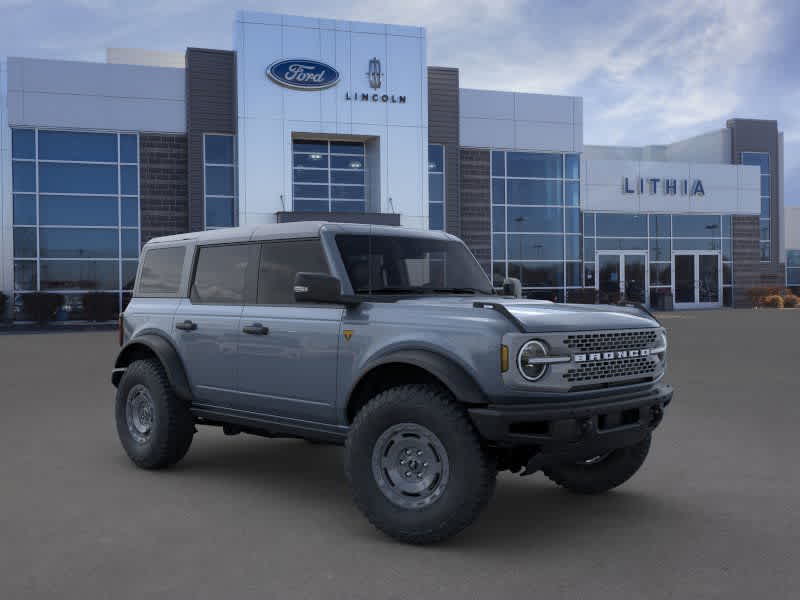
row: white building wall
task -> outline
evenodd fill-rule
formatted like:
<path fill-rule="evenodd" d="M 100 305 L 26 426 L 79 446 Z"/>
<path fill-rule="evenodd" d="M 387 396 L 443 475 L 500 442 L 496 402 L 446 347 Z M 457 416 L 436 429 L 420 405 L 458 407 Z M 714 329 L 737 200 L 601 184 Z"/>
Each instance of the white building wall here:
<path fill-rule="evenodd" d="M 428 197 L 427 174 L 427 145 L 428 141 L 426 40 L 424 28 L 285 16 L 265 13 L 239 12 L 234 33 L 237 54 L 238 104 L 239 206 L 241 223 L 274 223 L 277 211 L 292 210 L 292 135 L 309 133 L 311 137 L 357 136 L 367 141 L 371 156 L 367 156 L 368 208 L 376 211 L 401 213 L 402 225 L 427 229 Z M 340 73 L 340 83 L 326 90 L 296 90 L 285 88 L 267 78 L 266 69 L 275 60 L 293 58 L 315 59 L 335 67 Z M 348 93 L 375 93 L 406 97 L 406 103 L 348 101 L 344 95 Z M 381 90 L 370 89 L 367 74 L 369 62 L 374 57 L 379 58 L 384 76 Z"/>
<path fill-rule="evenodd" d="M 183 133 L 186 127 L 185 104 L 185 73 L 183 69 L 129 65 L 18 58 L 8 58 L 8 120 L 11 125 L 39 126 L 62 128 Z"/>
<path fill-rule="evenodd" d="M 581 200 L 583 209 L 593 211 L 610 211 L 668 213 L 711 213 L 757 215 L 760 211 L 760 173 L 758 167 L 737 165 L 666 162 L 589 159 L 583 158 L 582 165 Z M 636 190 L 638 179 L 660 178 L 656 193 L 651 193 L 646 181 L 644 193 L 625 193 L 623 187 L 626 176 L 629 181 L 630 188 Z M 680 194 L 680 180 L 688 180 L 690 190 L 693 180 L 702 180 L 704 195 Z M 678 179 L 678 194 L 664 194 L 663 182 L 665 178 Z"/>
<path fill-rule="evenodd" d="M 158 51 L 135 48 L 106 48 L 106 62 L 110 64 L 119 64 L 162 67 L 185 68 L 185 52 L 174 52 Z"/>
<path fill-rule="evenodd" d="M 698 163 L 709 164 L 731 164 L 731 148 L 730 129 L 724 128 L 665 145 L 650 145 L 638 147 L 632 146 L 612 146 L 590 145 L 584 146 L 584 157 L 588 159 L 642 161 Z"/>
<path fill-rule="evenodd" d="M 583 126 L 582 99 L 578 97 L 560 96 L 468 89 L 460 89 L 460 143 L 461 147 L 496 148 L 560 152 L 583 152 Z"/>
<path fill-rule="evenodd" d="M 800 250 L 800 206 L 785 206 L 783 213 L 784 232 L 785 246 L 785 250 Z M 780 259 L 785 261 L 785 252 Z"/>

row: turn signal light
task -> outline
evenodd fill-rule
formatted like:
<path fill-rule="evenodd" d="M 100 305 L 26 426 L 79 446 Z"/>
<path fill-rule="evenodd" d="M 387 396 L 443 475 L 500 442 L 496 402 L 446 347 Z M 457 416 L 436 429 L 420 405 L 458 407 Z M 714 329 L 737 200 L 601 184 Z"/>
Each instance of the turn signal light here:
<path fill-rule="evenodd" d="M 505 345 L 501 345 L 500 354 L 501 368 L 501 372 L 507 372 L 509 369 L 509 348 Z"/>

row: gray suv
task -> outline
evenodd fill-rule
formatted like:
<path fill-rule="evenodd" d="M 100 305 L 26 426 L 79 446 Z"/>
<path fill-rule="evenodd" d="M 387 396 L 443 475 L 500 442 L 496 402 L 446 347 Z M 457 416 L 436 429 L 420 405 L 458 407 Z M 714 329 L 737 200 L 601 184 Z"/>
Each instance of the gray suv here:
<path fill-rule="evenodd" d="M 297 438 L 345 445 L 345 468 L 356 504 L 378 529 L 404 542 L 429 543 L 449 537 L 473 522 L 490 498 L 499 469 L 526 475 L 540 470 L 554 482 L 576 493 L 601 493 L 622 484 L 641 467 L 673 390 L 663 383 L 667 345 L 665 331 L 653 316 L 640 307 L 563 305 L 497 294 L 475 258 L 458 238 L 444 233 L 365 225 L 307 222 L 235 228 L 159 238 L 145 244 L 131 302 L 120 319 L 121 346 L 112 376 L 116 391 L 116 424 L 121 443 L 134 464 L 146 469 L 172 466 L 184 456 L 199 425 L 221 427 L 225 433 Z"/>

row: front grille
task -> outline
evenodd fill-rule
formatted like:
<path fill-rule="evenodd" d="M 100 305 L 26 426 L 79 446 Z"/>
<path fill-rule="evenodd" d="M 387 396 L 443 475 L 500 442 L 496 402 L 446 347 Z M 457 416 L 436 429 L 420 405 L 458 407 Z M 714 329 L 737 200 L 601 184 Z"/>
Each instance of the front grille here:
<path fill-rule="evenodd" d="M 650 357 L 635 357 L 606 360 L 584 363 L 570 369 L 562 376 L 567 382 L 597 382 L 611 379 L 644 377 L 653 375 L 657 367 L 657 361 Z"/>
<path fill-rule="evenodd" d="M 657 335 L 657 330 L 648 330 L 640 331 L 632 330 L 626 331 L 602 332 L 570 335 L 563 340 L 564 346 L 578 353 L 592 353 L 617 350 L 639 349 L 652 347 L 656 343 Z"/>

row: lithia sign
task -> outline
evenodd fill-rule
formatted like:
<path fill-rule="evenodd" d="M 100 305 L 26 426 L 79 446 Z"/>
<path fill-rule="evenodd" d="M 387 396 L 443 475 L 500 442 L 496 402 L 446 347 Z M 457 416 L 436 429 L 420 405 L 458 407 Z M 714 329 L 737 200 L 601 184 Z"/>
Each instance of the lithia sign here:
<path fill-rule="evenodd" d="M 308 59 L 282 59 L 271 64 L 267 69 L 267 77 L 278 85 L 297 90 L 322 90 L 335 86 L 340 80 L 340 74 L 338 70 L 327 64 L 319 61 Z M 382 87 L 384 75 L 381 69 L 381 64 L 379 58 L 375 57 L 369 61 L 368 70 L 365 74 L 372 92 L 346 91 L 344 97 L 345 101 L 406 104 L 406 96 L 382 93 L 376 92 Z"/>
<path fill-rule="evenodd" d="M 700 179 L 691 180 L 687 179 L 661 178 L 650 177 L 648 178 L 635 178 L 623 177 L 622 184 L 622 192 L 625 194 L 631 194 L 644 195 L 646 189 L 648 194 L 655 194 L 660 191 L 665 195 L 680 195 L 703 196 L 705 194 L 703 185 Z"/>

